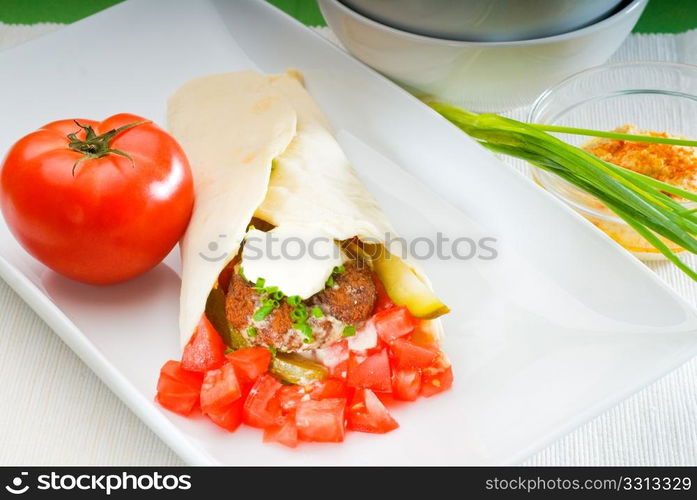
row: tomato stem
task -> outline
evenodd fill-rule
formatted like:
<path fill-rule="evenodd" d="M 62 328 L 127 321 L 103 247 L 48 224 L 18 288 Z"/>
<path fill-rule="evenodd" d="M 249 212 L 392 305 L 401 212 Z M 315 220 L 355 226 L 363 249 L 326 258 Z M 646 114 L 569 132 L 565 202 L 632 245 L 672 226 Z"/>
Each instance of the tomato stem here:
<path fill-rule="evenodd" d="M 124 125 L 98 136 L 90 125 L 83 125 L 76 120 L 74 120 L 77 126 L 85 131 L 85 139 L 81 139 L 76 136 L 79 131 L 72 133 L 67 136 L 70 141 L 68 148 L 84 155 L 73 164 L 72 171 L 73 176 L 78 165 L 85 160 L 100 158 L 110 154 L 122 156 L 130 160 L 132 167 L 135 167 L 135 163 L 132 157 L 126 153 L 120 150 L 111 148 L 110 143 L 117 135 L 127 130 L 151 121 L 145 120 Z"/>

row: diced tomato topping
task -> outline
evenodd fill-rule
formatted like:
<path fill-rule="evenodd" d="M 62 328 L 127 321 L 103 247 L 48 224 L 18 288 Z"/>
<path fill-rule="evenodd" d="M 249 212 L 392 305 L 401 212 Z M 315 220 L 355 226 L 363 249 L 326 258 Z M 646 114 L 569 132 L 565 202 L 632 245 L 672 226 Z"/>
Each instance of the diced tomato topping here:
<path fill-rule="evenodd" d="M 283 385 L 278 391 L 275 397 L 283 413 L 294 411 L 301 399 L 307 394 L 304 387 L 297 385 Z"/>
<path fill-rule="evenodd" d="M 399 427 L 399 424 L 394 420 L 378 397 L 370 389 L 357 389 L 348 408 L 347 421 L 347 428 L 355 431 L 374 433 L 386 433 Z"/>
<path fill-rule="evenodd" d="M 266 443 L 273 442 L 277 442 L 283 445 L 294 449 L 298 443 L 298 431 L 295 420 L 291 415 L 283 419 L 283 423 L 271 426 L 264 429 L 263 440 Z"/>
<path fill-rule="evenodd" d="M 390 349 L 392 354 L 392 358 L 396 367 L 405 369 L 426 368 L 434 363 L 439 351 L 434 348 L 421 346 L 403 338 L 397 338 L 390 345 Z"/>
<path fill-rule="evenodd" d="M 355 364 L 349 363 L 348 377 L 347 381 L 349 386 L 356 387 L 365 388 L 380 392 L 391 392 L 391 380 L 389 359 L 386 348 L 365 358 L 362 362 Z"/>
<path fill-rule="evenodd" d="M 164 407 L 176 413 L 183 415 L 189 415 L 198 404 L 203 377 L 201 373 L 193 372 L 183 369 L 180 362 L 171 360 L 163 364 L 158 382 L 156 400 Z"/>
<path fill-rule="evenodd" d="M 204 315 L 201 319 L 195 332 L 184 349 L 182 357 L 182 366 L 187 370 L 201 372 L 205 372 L 210 370 L 219 368 L 225 361 L 225 357 L 224 353 L 226 348 L 219 334 Z"/>
<path fill-rule="evenodd" d="M 281 410 L 279 401 L 275 398 L 276 394 L 283 385 L 271 375 L 265 373 L 255 383 L 246 399 L 244 406 L 244 421 L 249 425 L 255 427 L 264 428 L 273 425 L 279 425 L 281 422 Z"/>
<path fill-rule="evenodd" d="M 433 396 L 450 388 L 453 382 L 453 376 L 451 364 L 445 355 L 441 352 L 432 365 L 422 370 L 422 381 L 421 394 L 427 397 Z"/>
<path fill-rule="evenodd" d="M 204 413 L 215 413 L 228 406 L 242 396 L 242 392 L 237 377 L 235 373 L 235 369 L 231 363 L 226 363 L 220 368 L 206 372 L 201 389 L 201 408 Z"/>
<path fill-rule="evenodd" d="M 260 376 L 267 372 L 271 359 L 271 352 L 265 347 L 250 347 L 231 352 L 225 355 L 226 357 L 234 367 L 239 379 L 242 384 L 254 383 Z"/>
<path fill-rule="evenodd" d="M 323 365 L 327 367 L 329 371 L 329 375 L 333 377 L 344 377 L 347 370 L 349 354 L 348 343 L 346 340 L 342 340 L 321 349 L 317 350 L 317 355 Z"/>
<path fill-rule="evenodd" d="M 395 307 L 395 304 L 391 300 L 388 295 L 382 282 L 379 278 L 376 273 L 372 273 L 373 280 L 377 294 L 377 299 L 374 311 L 375 313 Z"/>
<path fill-rule="evenodd" d="M 315 400 L 309 400 L 301 401 L 297 406 L 295 419 L 299 438 L 304 441 L 321 442 L 338 442 L 343 441 L 345 432 L 344 415 L 346 400 L 338 398 Z"/>
<path fill-rule="evenodd" d="M 310 386 L 310 398 L 316 400 L 338 398 L 346 398 L 348 394 L 348 388 L 345 380 L 332 378 L 328 378 L 320 381 L 313 382 Z"/>
<path fill-rule="evenodd" d="M 392 394 L 395 399 L 405 401 L 413 401 L 417 399 L 420 394 L 421 388 L 421 372 L 417 369 L 409 369 L 395 368 L 392 373 Z"/>
<path fill-rule="evenodd" d="M 243 416 L 244 400 L 241 398 L 226 406 L 213 410 L 209 410 L 206 415 L 217 425 L 226 430 L 233 432 L 239 427 L 243 420 Z"/>
<path fill-rule="evenodd" d="M 395 339 L 403 336 L 409 334 L 414 331 L 417 321 L 409 312 L 405 307 L 394 307 L 394 308 L 382 311 L 376 314 L 373 319 L 379 337 L 385 342 L 389 343 Z"/>
<path fill-rule="evenodd" d="M 413 343 L 422 346 L 437 349 L 438 347 L 438 340 L 434 331 L 424 321 L 420 321 L 417 325 L 414 331 L 409 338 Z"/>

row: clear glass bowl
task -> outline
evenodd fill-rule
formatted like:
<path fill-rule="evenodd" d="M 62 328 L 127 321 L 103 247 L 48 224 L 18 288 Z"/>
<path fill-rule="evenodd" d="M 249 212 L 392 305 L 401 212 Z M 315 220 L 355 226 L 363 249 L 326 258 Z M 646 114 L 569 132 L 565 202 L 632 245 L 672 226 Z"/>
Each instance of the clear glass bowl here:
<path fill-rule="evenodd" d="M 643 130 L 651 130 L 684 136 L 691 139 L 697 138 L 697 66 L 659 62 L 637 62 L 599 66 L 583 71 L 565 80 L 544 92 L 535 102 L 528 117 L 529 122 L 603 130 L 611 130 L 623 125 L 634 125 Z M 583 192 L 555 175 L 540 169 L 532 168 L 533 178 L 542 186 L 579 212 L 623 246 L 645 260 L 660 259 L 664 256 L 641 236 L 594 197 Z M 580 147 L 593 138 L 575 135 L 557 134 L 559 138 Z M 680 247 L 670 242 L 666 242 L 673 251 L 683 251 Z M 685 203 L 686 206 L 694 207 L 695 203 Z"/>

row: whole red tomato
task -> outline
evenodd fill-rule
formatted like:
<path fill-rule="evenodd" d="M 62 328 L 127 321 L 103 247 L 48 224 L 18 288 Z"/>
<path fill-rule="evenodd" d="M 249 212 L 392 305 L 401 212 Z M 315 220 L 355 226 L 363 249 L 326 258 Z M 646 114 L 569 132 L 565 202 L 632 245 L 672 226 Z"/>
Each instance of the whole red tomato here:
<path fill-rule="evenodd" d="M 89 120 L 61 120 L 49 124 L 19 140 L 8 152 L 0 173 L 0 207 L 11 231 L 29 253 L 55 271 L 78 281 L 94 284 L 109 284 L 123 281 L 143 273 L 156 265 L 167 255 L 184 233 L 191 215 L 194 197 L 192 176 L 185 154 L 173 137 L 151 122 L 133 114 L 117 114 L 101 122 Z"/>

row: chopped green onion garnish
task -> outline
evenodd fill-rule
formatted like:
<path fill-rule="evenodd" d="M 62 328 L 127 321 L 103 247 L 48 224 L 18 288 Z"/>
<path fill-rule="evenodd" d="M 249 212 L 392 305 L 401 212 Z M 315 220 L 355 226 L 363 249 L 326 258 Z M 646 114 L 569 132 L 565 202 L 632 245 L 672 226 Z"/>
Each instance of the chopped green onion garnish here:
<path fill-rule="evenodd" d="M 325 286 L 329 288 L 333 288 L 335 284 L 334 280 L 332 276 L 330 276 L 326 281 Z"/>
<path fill-rule="evenodd" d="M 352 325 L 348 325 L 344 327 L 343 332 L 343 337 L 350 337 L 355 336 L 356 332 L 356 327 Z"/>
<path fill-rule="evenodd" d="M 273 299 L 279 301 L 283 299 L 284 298 L 284 294 L 280 290 L 275 292 L 272 295 Z"/>
<path fill-rule="evenodd" d="M 246 280 L 246 278 L 244 274 L 243 268 L 241 265 L 238 270 L 238 274 L 244 279 Z"/>
<path fill-rule="evenodd" d="M 271 287 L 266 287 L 264 290 L 265 293 L 270 295 L 273 294 L 278 291 L 278 287 L 274 286 L 269 286 Z"/>
<path fill-rule="evenodd" d="M 261 305 L 263 306 L 256 310 L 252 318 L 256 321 L 263 321 L 274 309 L 275 308 L 271 305 Z"/>
<path fill-rule="evenodd" d="M 314 342 L 315 340 L 312 330 L 310 326 L 304 323 L 294 323 L 293 328 L 303 333 L 304 337 L 303 342 L 307 344 Z"/>
<path fill-rule="evenodd" d="M 343 274 L 345 271 L 345 267 L 344 265 L 340 265 L 333 268 L 333 273 L 336 274 Z"/>
<path fill-rule="evenodd" d="M 257 335 L 257 328 L 254 326 L 249 326 L 251 327 L 247 328 L 247 335 L 252 338 L 256 337 Z"/>
<path fill-rule="evenodd" d="M 293 309 L 290 314 L 291 318 L 294 322 L 301 323 L 306 321 L 308 317 L 307 311 L 302 305 Z"/>
<path fill-rule="evenodd" d="M 302 300 L 300 296 L 295 295 L 295 296 L 288 297 L 287 300 L 288 304 L 292 306 L 299 306 Z"/>
<path fill-rule="evenodd" d="M 230 348 L 227 348 L 224 352 L 224 354 L 228 354 L 234 352 L 234 349 Z"/>
<path fill-rule="evenodd" d="M 261 278 L 258 278 L 254 286 L 254 288 L 258 291 L 263 291 L 265 283 L 265 279 L 260 277 Z"/>
<path fill-rule="evenodd" d="M 267 298 L 262 301 L 262 305 L 265 307 L 270 307 L 274 309 L 280 306 L 280 302 L 274 299 Z"/>
<path fill-rule="evenodd" d="M 275 357 L 277 353 L 277 348 L 271 345 L 267 345 L 267 347 L 273 356 Z"/>
<path fill-rule="evenodd" d="M 324 316 L 324 315 L 320 307 L 316 306 L 312 308 L 312 313 L 315 318 L 320 318 Z"/>

